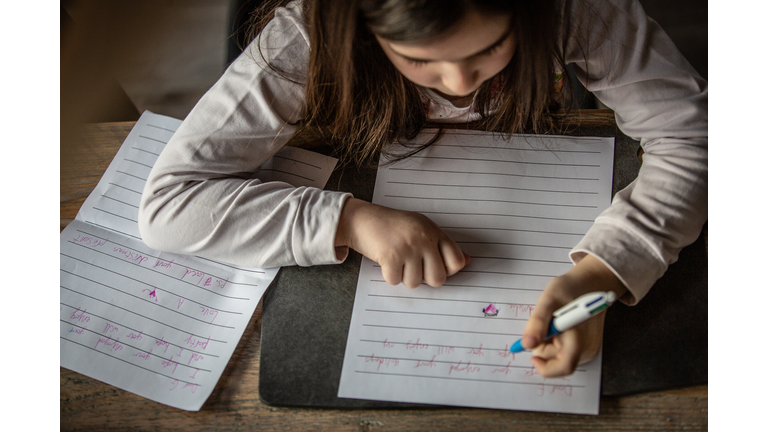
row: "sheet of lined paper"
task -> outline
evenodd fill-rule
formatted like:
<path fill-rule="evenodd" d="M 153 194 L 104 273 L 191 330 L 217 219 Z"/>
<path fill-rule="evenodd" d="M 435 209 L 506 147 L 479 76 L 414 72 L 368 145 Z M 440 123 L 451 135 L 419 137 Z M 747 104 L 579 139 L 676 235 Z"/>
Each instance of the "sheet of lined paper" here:
<path fill-rule="evenodd" d="M 447 132 L 438 143 L 408 160 L 379 168 L 373 199 L 374 203 L 425 214 L 443 228 L 472 259 L 471 263 L 439 289 L 423 284 L 415 289 L 387 285 L 377 264 L 364 258 L 360 273 L 338 396 L 352 398 L 491 408 L 598 414 L 601 357 L 580 367 L 571 377 L 544 380 L 529 363 L 530 353 L 511 354 L 508 347 L 519 338 L 536 300 L 549 280 L 567 271 L 572 266 L 567 253 L 583 236 L 599 213 L 610 205 L 613 164 L 613 138 L 533 136 L 516 136 L 507 141 L 488 133 L 464 131 Z"/>
<path fill-rule="evenodd" d="M 141 241 L 137 223 L 138 206 L 146 178 L 163 148 L 181 121 L 145 111 L 130 133 L 94 191 L 86 200 L 76 218 L 60 235 L 60 365 L 67 368 L 153 400 L 186 410 L 199 410 L 213 390 L 263 294 L 277 273 L 277 269 L 248 269 L 201 258 L 167 253 L 150 249 Z M 282 180 L 297 186 L 324 186 L 336 163 L 335 159 L 296 148 L 285 148 L 263 165 L 262 180 Z"/>

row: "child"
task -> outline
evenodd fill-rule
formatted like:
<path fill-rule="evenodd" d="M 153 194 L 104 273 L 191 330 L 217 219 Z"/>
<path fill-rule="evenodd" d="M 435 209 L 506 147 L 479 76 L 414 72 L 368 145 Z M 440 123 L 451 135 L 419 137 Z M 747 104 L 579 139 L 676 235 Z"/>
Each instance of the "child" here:
<path fill-rule="evenodd" d="M 707 83 L 688 65 L 662 30 L 632 1 L 508 1 L 305 0 L 277 9 L 274 18 L 255 27 L 260 33 L 191 112 L 157 160 L 146 185 L 139 211 L 139 224 L 144 241 L 152 248 L 209 257 L 251 267 L 330 264 L 344 261 L 350 247 L 380 264 L 386 281 L 392 284 L 439 286 L 471 260 L 440 228 L 423 215 L 378 206 L 341 193 L 257 180 L 253 175 L 301 126 L 313 127 L 337 147 L 343 158 L 361 163 L 376 158 L 383 144 L 415 136 L 428 120 L 457 122 L 480 121 L 486 128 L 507 133 L 551 131 L 551 104 L 563 97 L 561 77 L 567 63 L 573 65 L 577 78 L 616 114 L 617 123 L 626 134 L 641 140 L 645 158 L 637 180 L 618 194 L 570 255 L 576 266 L 546 286 L 525 329 L 523 346 L 534 350 L 533 363 L 543 377 L 570 375 L 577 365 L 594 358 L 601 346 L 604 313 L 542 344 L 553 311 L 587 291 L 613 291 L 628 305 L 640 300 L 684 247 L 696 239 L 707 217 Z"/>

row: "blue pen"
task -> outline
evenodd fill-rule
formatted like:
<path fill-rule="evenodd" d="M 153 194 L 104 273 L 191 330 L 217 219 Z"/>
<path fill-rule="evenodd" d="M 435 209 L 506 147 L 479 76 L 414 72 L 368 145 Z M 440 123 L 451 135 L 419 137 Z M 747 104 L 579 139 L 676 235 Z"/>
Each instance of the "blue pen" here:
<path fill-rule="evenodd" d="M 575 326 L 608 308 L 615 301 L 615 294 L 612 292 L 593 292 L 581 296 L 554 312 L 546 338 L 546 340 Z M 515 353 L 526 351 L 522 344 L 522 337 L 510 347 L 510 352 Z"/>

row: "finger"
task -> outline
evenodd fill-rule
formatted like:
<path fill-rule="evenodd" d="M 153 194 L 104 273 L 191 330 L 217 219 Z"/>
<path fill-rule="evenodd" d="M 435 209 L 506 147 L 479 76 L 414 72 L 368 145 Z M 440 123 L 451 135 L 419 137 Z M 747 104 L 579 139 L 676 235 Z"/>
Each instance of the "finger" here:
<path fill-rule="evenodd" d="M 453 240 L 446 236 L 446 237 L 438 242 L 438 246 L 447 276 L 451 276 L 459 272 L 468 262 L 468 255 L 465 254 Z"/>
<path fill-rule="evenodd" d="M 531 313 L 531 316 L 527 322 L 523 332 L 523 346 L 527 349 L 531 350 L 543 342 L 546 337 L 552 317 L 553 312 L 560 306 L 545 290 L 540 297 Z"/>
<path fill-rule="evenodd" d="M 447 276 L 445 267 L 441 256 L 435 251 L 436 253 L 428 254 L 424 257 L 423 266 L 423 272 L 424 282 L 433 287 L 437 287 L 441 286 L 445 283 Z"/>
<path fill-rule="evenodd" d="M 421 260 L 410 260 L 405 263 L 403 270 L 403 279 L 402 281 L 405 286 L 409 288 L 415 288 L 422 284 L 423 276 L 423 271 L 422 264 Z"/>
<path fill-rule="evenodd" d="M 536 355 L 530 359 L 532 363 L 543 377 L 555 377 L 572 375 L 579 363 L 581 348 L 578 336 L 573 332 L 567 332 L 555 337 L 553 343 L 546 344 L 540 351 L 542 356 Z"/>
<path fill-rule="evenodd" d="M 396 285 L 400 284 L 403 278 L 403 264 L 399 262 L 393 264 L 381 263 L 381 268 L 382 274 L 386 282 L 391 285 Z"/>

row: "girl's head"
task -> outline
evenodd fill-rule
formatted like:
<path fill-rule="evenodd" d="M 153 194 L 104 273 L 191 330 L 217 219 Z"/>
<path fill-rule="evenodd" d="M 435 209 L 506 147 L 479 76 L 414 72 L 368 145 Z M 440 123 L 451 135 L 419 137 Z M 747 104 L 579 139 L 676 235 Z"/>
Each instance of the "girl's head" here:
<path fill-rule="evenodd" d="M 363 1 L 362 6 L 363 18 L 387 57 L 401 74 L 414 84 L 435 90 L 450 99 L 470 95 L 484 82 L 494 77 L 504 69 L 513 57 L 517 44 L 517 37 L 513 31 L 511 14 L 503 8 L 478 7 L 467 2 L 447 9 L 441 7 L 432 12 L 436 15 L 423 17 L 418 14 L 396 13 L 382 14 L 380 9 L 373 9 L 374 13 L 367 14 L 366 3 L 382 3 Z M 445 17 L 436 16 L 443 10 L 449 10 L 453 15 Z M 402 6 L 415 4 L 411 2 L 401 2 Z"/>
<path fill-rule="evenodd" d="M 557 69 L 562 69 L 562 51 L 558 52 L 559 14 L 555 7 L 556 0 L 304 0 L 304 12 L 310 36 L 310 55 L 306 86 L 306 125 L 315 127 L 340 148 L 342 157 L 360 162 L 374 159 L 384 144 L 414 137 L 425 126 L 427 119 L 421 103 L 422 87 L 433 89 L 450 100 L 465 97 L 474 101 L 474 108 L 482 115 L 485 128 L 507 133 L 540 132 L 549 125 L 548 109 L 556 94 L 554 75 Z"/>

